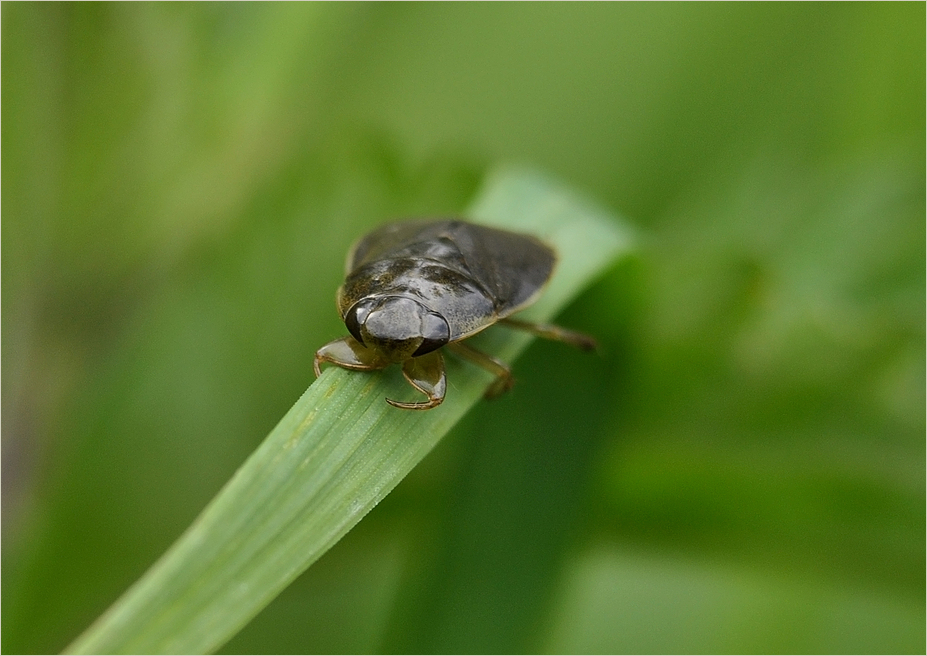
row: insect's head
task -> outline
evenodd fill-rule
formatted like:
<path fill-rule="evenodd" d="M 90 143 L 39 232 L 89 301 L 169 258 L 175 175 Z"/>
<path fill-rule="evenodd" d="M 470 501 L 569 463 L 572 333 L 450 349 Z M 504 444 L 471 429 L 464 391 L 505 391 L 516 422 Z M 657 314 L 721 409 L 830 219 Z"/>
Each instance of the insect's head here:
<path fill-rule="evenodd" d="M 344 321 L 351 334 L 363 345 L 376 350 L 389 360 L 399 362 L 431 352 L 448 343 L 450 336 L 450 330 L 446 320 L 414 299 L 398 296 L 368 297 L 357 302 L 345 314 Z"/>

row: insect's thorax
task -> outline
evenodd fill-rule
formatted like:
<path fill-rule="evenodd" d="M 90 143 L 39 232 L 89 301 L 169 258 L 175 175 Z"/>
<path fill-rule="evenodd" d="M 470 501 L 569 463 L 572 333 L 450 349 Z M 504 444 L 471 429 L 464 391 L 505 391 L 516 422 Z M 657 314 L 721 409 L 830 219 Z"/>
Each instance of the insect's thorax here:
<path fill-rule="evenodd" d="M 353 304 L 363 299 L 390 296 L 414 299 L 446 320 L 451 330 L 451 340 L 459 339 L 481 329 L 495 320 L 496 313 L 492 297 L 457 261 L 440 262 L 428 257 L 417 255 L 375 261 L 362 266 L 349 274 L 339 292 L 339 308 L 343 318 Z"/>

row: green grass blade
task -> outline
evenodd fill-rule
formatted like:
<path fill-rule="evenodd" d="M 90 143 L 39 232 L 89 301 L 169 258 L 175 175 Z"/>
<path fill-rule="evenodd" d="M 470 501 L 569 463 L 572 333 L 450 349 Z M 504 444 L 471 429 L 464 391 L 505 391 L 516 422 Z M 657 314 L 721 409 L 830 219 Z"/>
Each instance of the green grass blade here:
<path fill-rule="evenodd" d="M 473 404 L 478 402 L 490 378 L 483 370 L 447 357 L 449 388 L 445 403 L 427 412 L 397 410 L 385 403 L 384 398 L 410 399 L 414 395 L 395 367 L 382 373 L 359 373 L 328 366 L 196 520 L 168 552 L 66 651 L 77 653 L 205 653 L 220 647 L 384 498 Z M 616 217 L 586 202 L 546 178 L 520 170 L 503 170 L 491 176 L 467 215 L 473 220 L 537 234 L 557 247 L 560 259 L 554 278 L 540 300 L 521 315 L 534 320 L 547 321 L 594 278 L 631 247 L 630 234 Z M 526 347 L 531 336 L 499 327 L 480 336 L 482 347 L 510 361 Z"/>

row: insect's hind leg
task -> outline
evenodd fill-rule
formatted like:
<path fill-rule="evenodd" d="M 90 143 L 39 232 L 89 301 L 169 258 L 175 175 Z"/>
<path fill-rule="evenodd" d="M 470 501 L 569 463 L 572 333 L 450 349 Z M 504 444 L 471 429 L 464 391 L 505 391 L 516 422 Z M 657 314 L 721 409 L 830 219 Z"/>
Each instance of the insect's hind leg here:
<path fill-rule="evenodd" d="M 570 330 L 551 324 L 537 324 L 507 317 L 498 322 L 513 328 L 526 331 L 543 338 L 566 343 L 586 351 L 591 351 L 597 349 L 597 343 L 594 338 L 579 332 Z"/>
<path fill-rule="evenodd" d="M 489 386 L 484 394 L 484 398 L 491 399 L 497 397 L 509 390 L 515 382 L 509 367 L 505 363 L 466 344 L 461 342 L 452 342 L 446 347 L 462 357 L 485 369 L 496 376 L 495 380 Z"/>

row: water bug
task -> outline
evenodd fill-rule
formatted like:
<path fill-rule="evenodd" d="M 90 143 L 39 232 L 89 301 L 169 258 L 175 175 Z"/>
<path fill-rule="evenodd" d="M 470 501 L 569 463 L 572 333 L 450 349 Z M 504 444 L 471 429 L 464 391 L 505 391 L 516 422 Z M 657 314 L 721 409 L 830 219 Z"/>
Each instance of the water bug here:
<path fill-rule="evenodd" d="M 445 399 L 446 376 L 441 347 L 449 349 L 496 375 L 485 396 L 489 399 L 508 390 L 515 381 L 507 364 L 466 344 L 462 341 L 497 323 L 590 350 L 596 347 L 591 337 L 553 325 L 528 323 L 510 317 L 535 301 L 552 274 L 556 260 L 554 250 L 531 235 L 517 233 L 455 219 L 406 221 L 383 225 L 361 238 L 348 252 L 346 279 L 337 292 L 337 307 L 350 335 L 325 344 L 315 353 L 314 368 L 317 377 L 324 361 L 351 370 L 368 371 L 382 369 L 394 363 L 401 364 L 406 381 L 428 398 L 422 402 L 386 401 L 397 408 L 419 410 L 434 408 Z"/>

